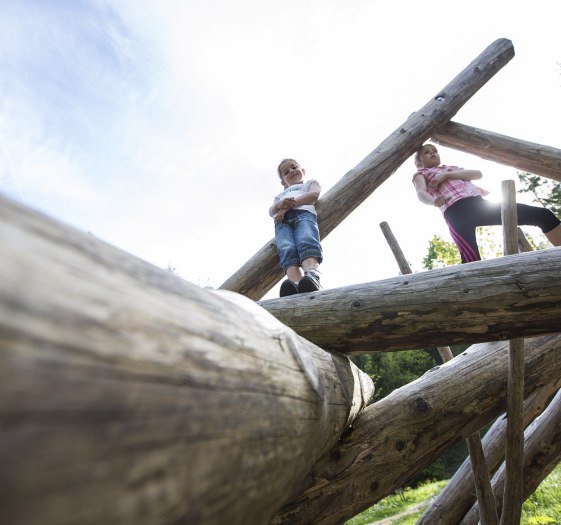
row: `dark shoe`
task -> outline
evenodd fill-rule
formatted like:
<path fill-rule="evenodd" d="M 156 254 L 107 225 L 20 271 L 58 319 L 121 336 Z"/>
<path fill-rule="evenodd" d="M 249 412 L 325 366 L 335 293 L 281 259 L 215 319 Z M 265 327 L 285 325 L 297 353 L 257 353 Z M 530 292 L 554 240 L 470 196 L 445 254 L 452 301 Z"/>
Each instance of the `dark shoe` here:
<path fill-rule="evenodd" d="M 304 293 L 316 291 L 321 289 L 319 274 L 317 270 L 313 269 L 309 269 L 302 278 L 298 284 L 298 293 Z"/>
<path fill-rule="evenodd" d="M 297 294 L 299 290 L 297 284 L 292 281 L 287 279 L 281 284 L 280 291 L 280 297 L 283 297 L 292 295 Z"/>

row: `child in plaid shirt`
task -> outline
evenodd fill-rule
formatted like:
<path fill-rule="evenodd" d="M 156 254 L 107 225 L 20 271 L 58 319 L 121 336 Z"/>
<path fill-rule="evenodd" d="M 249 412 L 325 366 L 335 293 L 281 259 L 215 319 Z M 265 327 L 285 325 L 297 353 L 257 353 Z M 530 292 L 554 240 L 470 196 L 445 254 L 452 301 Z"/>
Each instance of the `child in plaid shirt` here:
<path fill-rule="evenodd" d="M 475 228 L 479 226 L 501 224 L 501 203 L 493 203 L 482 199 L 488 192 L 470 181 L 482 178 L 481 170 L 468 170 L 455 166 L 441 165 L 438 151 L 434 145 L 425 144 L 416 152 L 415 161 L 417 172 L 412 176 L 419 200 L 425 204 L 437 206 L 443 213 L 453 239 L 461 254 L 462 263 L 476 261 L 481 259 L 476 240 Z M 531 225 L 540 227 L 550 242 L 555 246 L 561 246 L 561 222 L 551 211 L 544 208 L 521 204 L 517 204 L 518 223 L 522 225 Z"/>

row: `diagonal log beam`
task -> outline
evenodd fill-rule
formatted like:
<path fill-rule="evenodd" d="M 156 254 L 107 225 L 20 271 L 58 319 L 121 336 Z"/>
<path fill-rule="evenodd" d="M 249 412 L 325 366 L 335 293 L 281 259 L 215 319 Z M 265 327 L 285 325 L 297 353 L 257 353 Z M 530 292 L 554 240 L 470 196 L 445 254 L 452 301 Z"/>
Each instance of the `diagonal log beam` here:
<path fill-rule="evenodd" d="M 484 159 L 489 160 L 561 182 L 561 150 L 556 148 L 521 140 L 496 133 L 461 124 L 456 122 L 449 122 L 437 130 L 431 137 L 432 141 L 443 146 L 452 148 L 478 156 Z"/>
<path fill-rule="evenodd" d="M 499 340 L 558 332 L 561 325 L 561 247 L 543 250 L 401 276 L 380 281 L 276 299 L 261 301 L 261 306 L 305 338 L 325 349 L 335 350 L 350 354 L 411 349 Z"/>
<path fill-rule="evenodd" d="M 204 290 L 98 240 L 0 197 L 0 431 L 0 523 L 35 525 L 112 524 L 230 524 L 265 523 L 298 486 L 319 456 L 331 449 L 373 392 L 371 380 L 342 355 L 329 354 L 294 333 L 248 299 L 235 293 Z"/>
<path fill-rule="evenodd" d="M 492 43 L 455 78 L 419 110 L 412 115 L 375 149 L 347 174 L 321 198 L 317 205 L 318 221 L 321 236 L 323 239 L 405 162 L 425 140 L 429 138 L 437 129 L 450 120 L 465 103 L 515 55 L 511 41 L 503 38 Z M 237 292 L 255 300 L 260 299 L 282 276 L 275 244 L 273 238 L 223 284 L 221 288 Z"/>
<path fill-rule="evenodd" d="M 523 500 L 527 499 L 538 487 L 541 483 L 561 461 L 561 441 L 560 437 L 561 419 L 561 391 L 556 395 L 542 415 L 536 420 L 532 424 L 525 432 L 525 441 L 523 461 Z M 504 489 L 505 481 L 505 465 L 503 464 L 492 480 L 494 490 L 496 495 L 500 495 Z M 478 525 L 478 508 L 475 504 L 459 523 L 463 525 Z M 496 500 L 498 512 L 504 511 L 503 502 L 499 496 Z"/>
<path fill-rule="evenodd" d="M 369 406 L 360 413 L 350 431 L 346 433 L 336 447 L 315 466 L 311 482 L 286 504 L 270 523 L 291 525 L 340 524 L 378 501 L 406 483 L 453 445 L 485 426 L 505 410 L 505 399 L 508 343 L 498 342 L 472 346 L 465 352 L 446 364 L 431 370 L 417 380 L 396 390 L 380 401 Z M 525 396 L 540 386 L 561 377 L 561 335 L 551 335 L 527 340 L 525 351 Z"/>
<path fill-rule="evenodd" d="M 445 487 L 432 501 L 419 520 L 416 525 L 426 525 L 459 523 L 464 516 L 476 501 L 471 470 L 471 464 L 469 456 L 457 470 Z M 492 427 L 487 431 L 482 441 L 484 449 L 486 462 L 490 473 L 495 472 L 504 458 L 506 429 L 507 420 L 505 414 L 496 420 Z M 524 401 L 524 422 L 526 426 L 547 407 L 552 398 L 561 386 L 561 377 L 538 388 Z"/>

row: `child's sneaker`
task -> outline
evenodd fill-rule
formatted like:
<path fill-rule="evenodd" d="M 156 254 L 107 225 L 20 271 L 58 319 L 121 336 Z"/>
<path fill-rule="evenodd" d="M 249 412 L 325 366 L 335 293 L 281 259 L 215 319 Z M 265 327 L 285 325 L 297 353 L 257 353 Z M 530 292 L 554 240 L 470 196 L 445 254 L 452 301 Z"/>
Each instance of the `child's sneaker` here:
<path fill-rule="evenodd" d="M 309 268 L 301 279 L 298 284 L 298 292 L 303 293 L 317 291 L 321 289 L 320 281 L 319 272 L 316 268 Z"/>
<path fill-rule="evenodd" d="M 298 293 L 298 288 L 297 284 L 292 281 L 288 279 L 281 284 L 280 291 L 280 297 L 283 297 L 293 295 Z"/>

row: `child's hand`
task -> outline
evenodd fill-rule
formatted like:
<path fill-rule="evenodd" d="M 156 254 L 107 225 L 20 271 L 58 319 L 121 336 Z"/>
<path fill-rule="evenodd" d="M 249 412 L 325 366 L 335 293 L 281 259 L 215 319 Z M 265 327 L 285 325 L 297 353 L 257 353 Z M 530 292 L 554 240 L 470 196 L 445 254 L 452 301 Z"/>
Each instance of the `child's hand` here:
<path fill-rule="evenodd" d="M 280 201 L 278 205 L 278 209 L 286 211 L 298 205 L 297 204 L 295 198 L 291 197 L 289 198 L 285 198 Z"/>
<path fill-rule="evenodd" d="M 436 189 L 438 186 L 448 178 L 448 173 L 444 172 L 438 174 L 434 176 L 428 184 L 428 188 L 432 190 Z"/>
<path fill-rule="evenodd" d="M 274 222 L 276 224 L 281 224 L 285 215 L 286 211 L 282 210 L 278 212 L 273 216 Z"/>
<path fill-rule="evenodd" d="M 438 196 L 434 198 L 433 204 L 434 206 L 439 207 L 443 205 L 447 202 L 447 199 L 443 196 Z"/>

